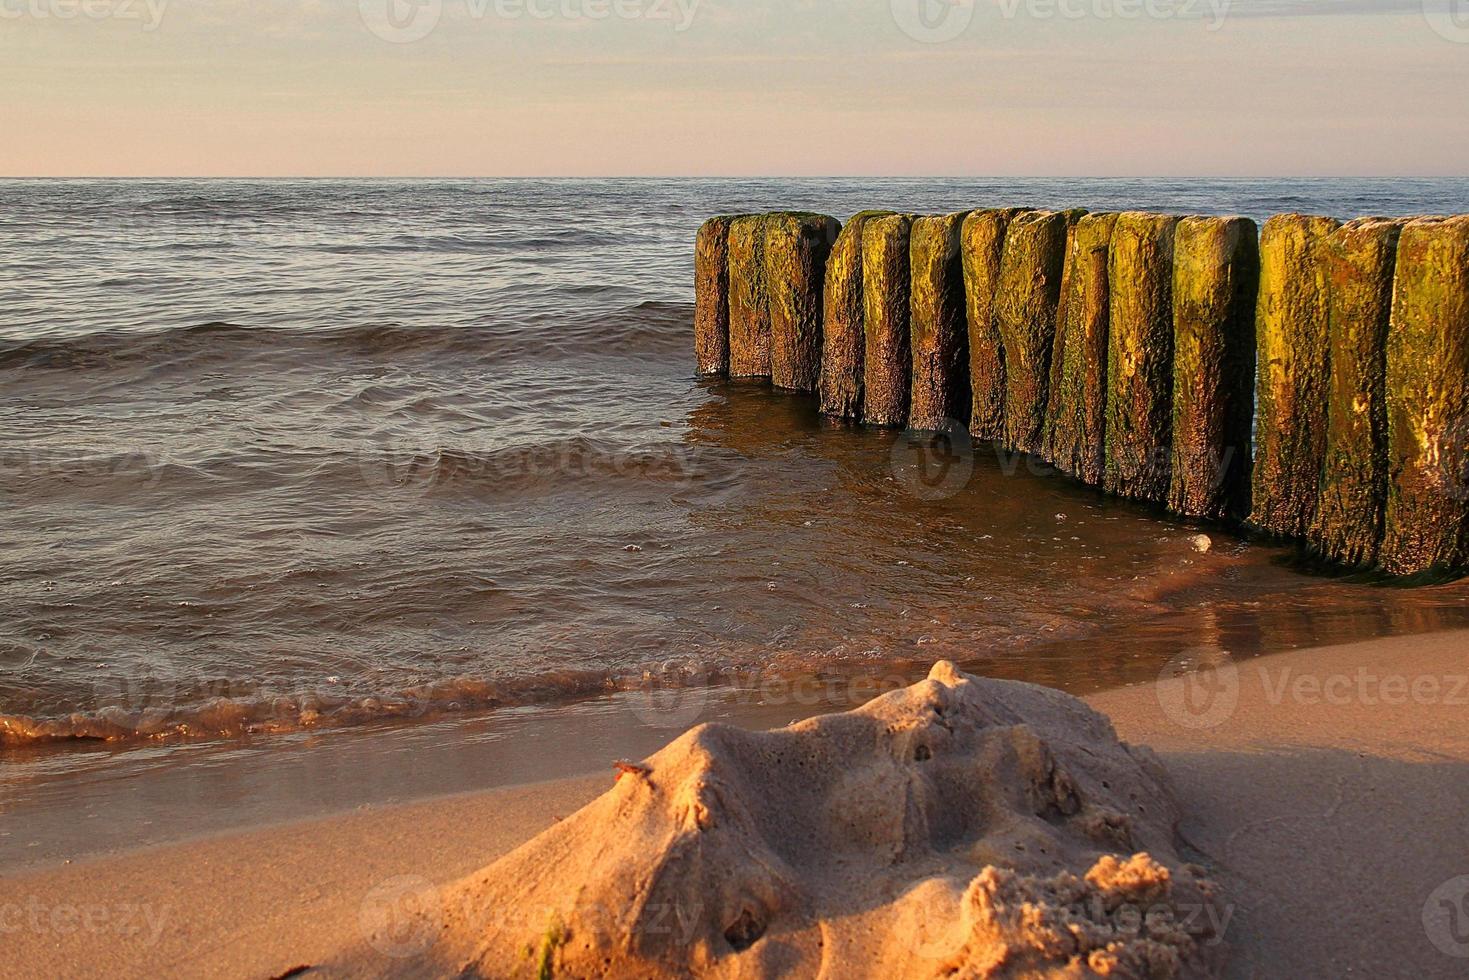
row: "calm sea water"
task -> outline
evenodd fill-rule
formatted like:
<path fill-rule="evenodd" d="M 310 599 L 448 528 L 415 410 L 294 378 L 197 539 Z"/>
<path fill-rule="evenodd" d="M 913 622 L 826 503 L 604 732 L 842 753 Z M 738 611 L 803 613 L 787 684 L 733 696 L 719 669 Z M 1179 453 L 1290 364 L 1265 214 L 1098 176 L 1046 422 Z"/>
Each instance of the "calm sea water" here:
<path fill-rule="evenodd" d="M 1469 211 L 1469 181 L 483 181 L 437 182 L 151 181 L 0 181 L 0 678 L 0 740 L 14 746 L 45 740 L 225 735 L 553 702 L 631 686 L 886 670 L 952 657 L 996 673 L 1082 688 L 1144 676 L 1181 651 L 1204 645 L 1246 652 L 1469 623 L 1463 586 L 1408 591 L 1304 574 L 1280 562 L 1285 553 L 1210 529 L 1215 549 L 1200 555 L 1188 542 L 1195 530 L 981 449 L 936 488 L 916 481 L 897 436 L 823 424 L 809 399 L 692 378 L 692 235 L 708 214 L 796 206 L 846 216 L 873 205 L 928 212 L 1000 204 L 1252 214 L 1301 209 L 1342 216 Z"/>

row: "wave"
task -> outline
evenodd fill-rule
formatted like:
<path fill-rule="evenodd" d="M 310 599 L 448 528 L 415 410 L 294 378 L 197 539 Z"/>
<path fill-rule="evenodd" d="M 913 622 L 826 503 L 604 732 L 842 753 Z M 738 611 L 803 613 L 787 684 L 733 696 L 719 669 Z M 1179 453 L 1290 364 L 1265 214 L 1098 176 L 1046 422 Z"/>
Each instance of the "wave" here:
<path fill-rule="evenodd" d="M 620 669 L 593 670 L 559 669 L 500 679 L 460 676 L 376 694 L 350 694 L 330 689 L 285 693 L 266 689 L 210 696 L 211 684 L 198 682 L 154 683 L 136 677 L 123 684 L 115 703 L 50 718 L 0 714 L 0 748 L 14 749 L 49 743 L 93 741 L 115 743 L 185 739 L 215 739 L 356 726 L 400 720 L 422 721 L 450 715 L 520 707 L 547 707 L 613 695 L 634 697 L 633 711 L 646 711 L 648 721 L 662 723 L 686 710 L 696 715 L 715 688 L 769 693 L 788 686 L 791 691 L 828 689 L 838 675 L 852 682 L 854 692 L 874 696 L 882 685 L 901 687 L 913 681 L 928 661 L 916 659 L 857 659 L 837 656 L 801 658 L 800 663 L 703 666 L 693 662 L 667 661 Z"/>
<path fill-rule="evenodd" d="M 0 370 L 104 370 L 144 363 L 174 363 L 184 359 L 308 351 L 378 355 L 443 352 L 491 355 L 578 353 L 632 355 L 650 350 L 679 349 L 688 339 L 692 321 L 692 304 L 649 301 L 617 309 L 574 317 L 538 315 L 483 325 L 412 327 L 394 323 L 331 328 L 259 327 L 216 321 L 152 331 L 106 331 L 74 337 L 0 341 Z"/>

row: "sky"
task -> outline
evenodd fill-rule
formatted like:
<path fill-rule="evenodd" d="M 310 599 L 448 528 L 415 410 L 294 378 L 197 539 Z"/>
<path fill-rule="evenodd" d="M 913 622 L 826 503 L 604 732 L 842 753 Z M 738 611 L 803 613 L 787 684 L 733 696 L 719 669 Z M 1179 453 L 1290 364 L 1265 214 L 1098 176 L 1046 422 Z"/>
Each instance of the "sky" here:
<path fill-rule="evenodd" d="M 1289 176 L 1469 174 L 1469 0 L 0 0 L 0 176 L 706 176 L 781 175 Z"/>

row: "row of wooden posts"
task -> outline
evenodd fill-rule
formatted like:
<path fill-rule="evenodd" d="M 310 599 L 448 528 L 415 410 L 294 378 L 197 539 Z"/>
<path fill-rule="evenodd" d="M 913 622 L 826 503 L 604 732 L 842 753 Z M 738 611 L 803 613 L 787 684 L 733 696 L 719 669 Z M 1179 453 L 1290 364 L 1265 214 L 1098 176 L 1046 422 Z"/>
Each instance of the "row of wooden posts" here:
<path fill-rule="evenodd" d="M 973 438 L 1040 457 L 1082 482 L 1192 518 L 1240 522 L 1277 537 L 1300 540 L 1329 562 L 1403 575 L 1469 571 L 1469 216 L 1349 221 L 1295 214 L 1274 216 L 1260 229 L 1248 218 L 990 208 L 928 217 L 881 211 L 859 212 L 843 226 L 828 216 L 799 212 L 715 217 L 702 225 L 696 244 L 696 355 L 700 374 L 769 380 L 780 388 L 818 393 L 822 412 L 832 417 L 923 431 L 966 427 Z"/>

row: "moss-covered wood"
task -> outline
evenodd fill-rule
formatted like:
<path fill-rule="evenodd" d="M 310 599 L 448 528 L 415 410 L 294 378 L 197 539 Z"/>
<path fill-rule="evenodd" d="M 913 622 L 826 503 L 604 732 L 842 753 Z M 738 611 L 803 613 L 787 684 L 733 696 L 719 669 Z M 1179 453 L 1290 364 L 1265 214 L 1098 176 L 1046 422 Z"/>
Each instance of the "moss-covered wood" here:
<path fill-rule="evenodd" d="M 1107 352 L 1109 325 L 1109 252 L 1116 214 L 1093 214 L 1080 218 L 1068 236 L 1067 255 L 1058 309 L 1057 332 L 1047 411 L 1047 425 L 1044 456 L 1061 471 L 1093 486 L 1103 482 L 1107 387 Z"/>
<path fill-rule="evenodd" d="M 862 244 L 865 342 L 863 420 L 870 424 L 884 426 L 903 426 L 908 422 L 911 369 L 910 322 L 910 235 L 912 219 L 906 215 L 891 215 L 868 219 L 863 232 Z"/>
<path fill-rule="evenodd" d="M 695 252 L 695 337 L 696 371 L 700 376 L 723 376 L 729 372 L 729 357 L 728 235 L 734 216 L 717 216 L 706 221 L 697 232 Z"/>
<path fill-rule="evenodd" d="M 1468 215 L 1450 219 L 1418 219 L 1403 227 L 1398 248 L 1392 313 L 1386 349 L 1386 395 L 1388 438 L 1388 488 L 1384 536 L 1378 560 L 1386 570 L 1402 576 L 1428 571 L 1459 573 L 1469 567 L 1469 219 Z"/>
<path fill-rule="evenodd" d="M 864 226 L 869 218 L 890 214 L 883 211 L 864 211 L 853 216 L 843 227 L 828 258 L 824 290 L 823 349 L 819 388 L 821 413 L 837 418 L 860 419 L 862 414 L 865 338 L 864 333 L 865 318 L 862 267 L 862 238 Z"/>
<path fill-rule="evenodd" d="M 1177 217 L 1143 212 L 1125 212 L 1116 218 L 1109 254 L 1109 332 L 1104 486 L 1109 492 L 1131 498 L 1161 503 L 1168 497 L 1172 409 L 1173 324 L 1172 319 L 1172 265 Z"/>
<path fill-rule="evenodd" d="M 1036 454 L 1041 453 L 1049 386 L 1051 361 L 1068 233 L 1068 215 L 1053 211 L 1031 211 L 1017 215 L 1010 221 L 1003 249 L 998 286 L 993 302 L 993 324 L 1003 346 L 1005 367 L 1004 444 L 1009 449 Z"/>
<path fill-rule="evenodd" d="M 1327 287 L 1322 255 L 1324 243 L 1341 224 L 1332 218 L 1290 214 L 1271 217 L 1260 234 L 1261 274 L 1256 316 L 1257 368 L 1257 415 L 1251 523 L 1272 534 L 1294 538 L 1306 535 L 1314 517 L 1324 459 L 1328 382 Z"/>
<path fill-rule="evenodd" d="M 1258 228 L 1253 220 L 1240 217 L 1190 217 L 1179 222 L 1175 238 L 1173 296 L 1174 345 L 1169 508 L 1176 513 L 1197 518 L 1243 520 L 1249 512 L 1255 354 L 1255 309 L 1259 280 Z"/>
<path fill-rule="evenodd" d="M 1374 565 L 1382 535 L 1387 483 L 1387 420 L 1385 394 L 1386 345 L 1391 313 L 1397 244 L 1405 219 L 1362 218 L 1349 222 L 1329 237 L 1322 252 L 1328 289 L 1329 380 L 1325 453 L 1316 512 L 1310 534 L 1311 546 L 1323 557 L 1351 568 Z"/>
<path fill-rule="evenodd" d="M 1009 223 L 1021 209 L 974 210 L 964 221 L 961 231 L 961 247 L 966 301 L 971 399 L 969 430 L 974 439 L 1001 442 L 1004 437 L 1005 370 L 1003 346 L 993 318 L 993 305 L 999 280 L 1005 238 Z"/>
<path fill-rule="evenodd" d="M 970 407 L 966 316 L 960 235 L 966 213 L 915 217 L 910 235 L 911 307 L 910 329 L 912 365 L 909 428 L 918 431 L 942 431 L 967 424 Z"/>
<path fill-rule="evenodd" d="M 764 244 L 767 215 L 748 215 L 736 218 L 731 224 L 728 237 L 729 299 L 729 375 L 734 378 L 768 378 L 770 374 L 770 320 L 768 296 L 765 281 Z"/>
<path fill-rule="evenodd" d="M 822 349 L 823 295 L 827 260 L 841 224 L 829 216 L 802 212 L 780 212 L 769 215 L 765 228 L 764 260 L 771 335 L 771 381 L 777 388 L 814 393 L 819 381 Z"/>

